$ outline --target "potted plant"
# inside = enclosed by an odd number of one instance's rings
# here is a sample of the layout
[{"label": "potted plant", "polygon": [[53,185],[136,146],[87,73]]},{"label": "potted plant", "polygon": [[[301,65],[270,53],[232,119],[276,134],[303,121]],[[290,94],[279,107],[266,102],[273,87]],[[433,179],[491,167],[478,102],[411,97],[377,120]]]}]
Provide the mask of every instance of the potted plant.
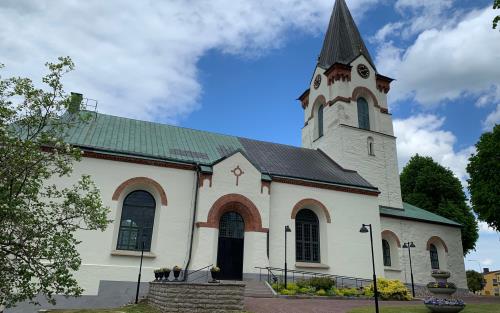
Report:
[{"label": "potted plant", "polygon": [[161,272],[160,274],[160,269],[155,269],[154,271],[155,281],[159,281],[157,280],[161,279],[161,276],[159,276],[163,274]]},{"label": "potted plant", "polygon": [[174,266],[173,270],[174,274],[174,280],[177,281],[178,281],[178,278],[182,269],[178,266],[176,266],[178,265]]},{"label": "potted plant", "polygon": [[168,281],[168,278],[170,274],[171,270],[170,268],[162,268],[161,271],[163,273],[162,277],[163,276],[165,281]]},{"label": "potted plant", "polygon": [[210,269],[212,280],[212,282],[216,282],[217,280],[218,275],[220,271],[220,268],[218,266],[214,266]]}]

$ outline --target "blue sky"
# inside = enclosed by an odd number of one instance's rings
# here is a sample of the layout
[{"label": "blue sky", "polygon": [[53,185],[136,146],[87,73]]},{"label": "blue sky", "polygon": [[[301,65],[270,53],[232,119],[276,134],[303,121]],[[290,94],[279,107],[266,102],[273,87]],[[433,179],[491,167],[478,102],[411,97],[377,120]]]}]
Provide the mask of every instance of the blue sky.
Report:
[{"label": "blue sky", "polygon": [[[83,92],[84,96],[99,100],[99,112],[176,124],[193,128],[300,146],[300,130],[303,123],[302,110],[296,98],[308,87],[330,15],[334,0],[279,0],[251,1],[237,0],[187,1],[175,0],[152,3],[133,1],[67,1],[56,5],[50,1],[7,0],[0,3],[0,41],[3,48],[0,52],[0,62],[6,64],[5,75],[26,75],[38,78],[43,72],[43,63],[62,55],[71,55],[78,69],[67,77],[67,90]],[[491,0],[346,0],[380,73],[395,78],[389,97],[398,143],[398,153],[400,169],[414,153],[432,156],[438,162],[452,169],[465,185],[467,160],[479,136],[500,120],[500,32],[490,29],[493,13]],[[476,252],[471,253],[466,260],[480,260],[482,266],[500,269],[500,237],[482,224]],[[478,269],[478,263],[465,261],[468,268]]]}]

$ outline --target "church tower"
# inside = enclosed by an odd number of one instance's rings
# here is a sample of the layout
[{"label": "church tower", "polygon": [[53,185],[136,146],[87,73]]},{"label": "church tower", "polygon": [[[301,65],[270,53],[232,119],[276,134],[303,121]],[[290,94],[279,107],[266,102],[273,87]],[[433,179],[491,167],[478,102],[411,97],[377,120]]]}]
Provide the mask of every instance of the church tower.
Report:
[{"label": "church tower", "polygon": [[392,79],[378,73],[375,65],[344,0],[336,0],[317,65],[314,72],[310,86],[299,98],[303,107],[305,124],[302,130],[302,146],[306,148],[320,149],[345,168],[355,170],[380,190],[379,205],[402,209],[402,203],[397,158],[396,146],[391,115],[388,110],[387,97]]}]

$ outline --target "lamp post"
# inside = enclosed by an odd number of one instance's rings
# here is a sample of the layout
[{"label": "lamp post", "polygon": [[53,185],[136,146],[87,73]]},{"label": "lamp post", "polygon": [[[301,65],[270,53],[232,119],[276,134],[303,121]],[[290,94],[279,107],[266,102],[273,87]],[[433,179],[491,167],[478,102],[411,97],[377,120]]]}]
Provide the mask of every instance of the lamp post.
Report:
[{"label": "lamp post", "polygon": [[412,265],[411,252],[411,248],[415,248],[415,246],[413,242],[406,242],[405,244],[404,242],[403,248],[407,248],[408,249],[409,257],[410,269],[411,277],[412,291],[412,295],[414,299],[415,297],[414,278],[413,276]]},{"label": "lamp post", "polygon": [[145,237],[143,234],[142,239],[142,244],[141,251],[140,264],[138,278],[137,286],[136,290],[135,303],[136,305],[138,302],[139,292],[141,279],[141,275],[142,269],[143,259],[145,244]]},{"label": "lamp post", "polygon": [[[365,233],[369,232],[370,233],[371,251],[372,258],[373,276],[374,291],[375,307],[376,313],[379,313],[378,296],[377,281],[375,267],[375,262],[373,245],[372,226],[371,224],[362,224],[362,226],[360,230],[360,233]],[[368,231],[367,227],[368,225],[369,229]]]},{"label": "lamp post", "polygon": [[287,224],[285,227],[285,256],[284,273],[284,286],[286,290],[287,288],[287,233],[291,232],[291,230],[289,226]]}]

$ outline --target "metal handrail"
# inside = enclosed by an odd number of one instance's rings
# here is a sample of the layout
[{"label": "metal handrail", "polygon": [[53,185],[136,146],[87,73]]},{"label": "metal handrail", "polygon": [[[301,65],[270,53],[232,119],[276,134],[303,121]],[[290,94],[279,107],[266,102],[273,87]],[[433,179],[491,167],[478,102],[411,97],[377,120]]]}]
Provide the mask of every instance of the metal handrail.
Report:
[{"label": "metal handrail", "polygon": [[192,272],[188,273],[188,276],[187,281],[189,282],[193,282],[201,278],[206,276],[207,282],[208,280],[208,271],[207,273],[203,273],[201,274],[206,274],[193,279],[192,276],[192,275],[202,271],[209,268],[213,266],[213,264],[211,264],[204,267],[198,269]]},{"label": "metal handrail", "polygon": [[[307,271],[297,270],[287,270],[287,278],[291,274],[293,283],[298,277],[303,279],[307,277],[326,277],[330,278],[334,280],[337,286],[340,286],[340,288],[344,288],[344,281],[346,280],[355,282],[356,288],[363,287],[364,283],[372,282],[372,280],[370,279],[354,277],[338,275],[323,273]],[[270,278],[272,277],[275,283],[277,280],[277,276],[272,272],[274,271],[281,272],[281,276],[284,276],[284,268],[268,267],[254,267],[260,270],[260,275],[259,279],[262,280],[262,270],[267,270],[268,282],[271,283]]]}]

